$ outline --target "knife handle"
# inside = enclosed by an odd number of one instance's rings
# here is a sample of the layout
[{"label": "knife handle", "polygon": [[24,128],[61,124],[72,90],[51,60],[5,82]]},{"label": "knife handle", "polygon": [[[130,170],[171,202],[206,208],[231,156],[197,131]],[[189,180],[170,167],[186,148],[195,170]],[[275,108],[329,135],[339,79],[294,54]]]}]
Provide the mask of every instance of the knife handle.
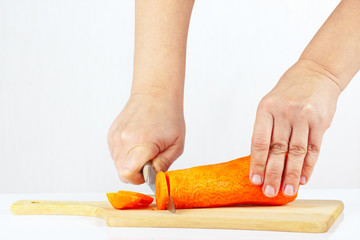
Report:
[{"label": "knife handle", "polygon": [[145,182],[147,182],[149,177],[150,172],[150,168],[153,168],[154,170],[154,167],[152,163],[152,160],[151,160],[147,162],[146,162],[143,167],[141,172],[142,172],[143,177]]}]

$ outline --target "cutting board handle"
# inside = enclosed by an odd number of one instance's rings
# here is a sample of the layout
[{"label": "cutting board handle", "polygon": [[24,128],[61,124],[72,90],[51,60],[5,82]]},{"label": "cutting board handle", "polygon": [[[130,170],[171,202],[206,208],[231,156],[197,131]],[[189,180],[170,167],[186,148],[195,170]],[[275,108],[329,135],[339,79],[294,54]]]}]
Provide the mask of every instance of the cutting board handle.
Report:
[{"label": "cutting board handle", "polygon": [[76,201],[60,201],[38,200],[21,200],[16,202],[11,205],[11,213],[18,215],[69,215],[92,216],[96,216],[96,212],[99,208],[99,206],[104,205],[104,202],[98,202]]}]

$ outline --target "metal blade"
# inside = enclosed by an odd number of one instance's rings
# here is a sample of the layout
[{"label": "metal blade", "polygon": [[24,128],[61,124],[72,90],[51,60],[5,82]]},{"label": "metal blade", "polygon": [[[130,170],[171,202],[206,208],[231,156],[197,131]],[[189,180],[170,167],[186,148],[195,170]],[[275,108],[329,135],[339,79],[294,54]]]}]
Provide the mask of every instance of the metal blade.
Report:
[{"label": "metal blade", "polygon": [[171,197],[169,196],[168,202],[167,205],[167,210],[174,214],[176,213],[176,209],[173,202]]},{"label": "metal blade", "polygon": [[155,189],[156,173],[151,163],[149,162],[145,164],[142,171],[144,179],[146,183],[151,189],[153,192],[154,193],[155,193]]}]

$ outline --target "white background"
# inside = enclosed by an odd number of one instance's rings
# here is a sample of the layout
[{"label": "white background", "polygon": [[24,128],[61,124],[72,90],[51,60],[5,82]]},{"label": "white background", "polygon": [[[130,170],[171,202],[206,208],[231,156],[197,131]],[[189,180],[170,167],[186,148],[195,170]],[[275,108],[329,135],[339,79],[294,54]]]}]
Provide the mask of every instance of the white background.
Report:
[{"label": "white background", "polygon": [[[129,95],[132,75],[134,28],[134,0],[84,1],[0,0],[0,193],[17,192],[107,192],[125,189],[148,192],[148,187],[127,185],[120,182],[108,152],[106,136],[110,125],[124,105]],[[290,1],[282,0],[234,1],[199,0],[195,3],[190,28],[188,46],[185,95],[185,110],[187,129],[185,152],[173,165],[171,169],[175,169],[226,161],[249,154],[252,129],[258,102],[275,84],[284,71],[294,63],[317,30],[339,2],[334,0],[302,0]],[[312,178],[306,188],[360,188],[360,108],[360,80],[358,74],[340,97],[332,126],[326,133],[319,160]]]}]

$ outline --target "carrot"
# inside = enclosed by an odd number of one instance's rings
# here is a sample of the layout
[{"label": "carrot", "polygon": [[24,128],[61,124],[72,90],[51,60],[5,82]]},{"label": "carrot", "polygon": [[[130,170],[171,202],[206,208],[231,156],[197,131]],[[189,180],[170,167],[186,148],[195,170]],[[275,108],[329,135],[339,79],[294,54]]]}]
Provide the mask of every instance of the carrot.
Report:
[{"label": "carrot", "polygon": [[[181,170],[169,171],[165,173],[158,172],[156,182],[156,192],[158,187],[163,188],[168,184],[169,186],[169,193],[174,203],[175,207],[179,209],[186,208],[211,207],[226,206],[240,204],[269,205],[283,205],[295,200],[296,196],[290,197],[284,196],[281,191],[276,197],[272,198],[266,197],[262,191],[262,186],[256,186],[251,183],[249,179],[250,156],[249,156],[218,164],[200,166]],[[167,209],[163,201],[167,202],[166,196],[160,193],[156,195],[156,202],[161,204],[157,205],[157,209]],[[158,191],[162,192],[166,190],[161,189]]]},{"label": "carrot", "polygon": [[128,191],[120,191],[116,193],[108,193],[106,194],[109,201],[114,208],[119,209],[125,209],[138,208],[136,207],[141,206],[145,207],[149,205],[153,202],[153,198],[147,195],[146,195],[139,193]]}]

